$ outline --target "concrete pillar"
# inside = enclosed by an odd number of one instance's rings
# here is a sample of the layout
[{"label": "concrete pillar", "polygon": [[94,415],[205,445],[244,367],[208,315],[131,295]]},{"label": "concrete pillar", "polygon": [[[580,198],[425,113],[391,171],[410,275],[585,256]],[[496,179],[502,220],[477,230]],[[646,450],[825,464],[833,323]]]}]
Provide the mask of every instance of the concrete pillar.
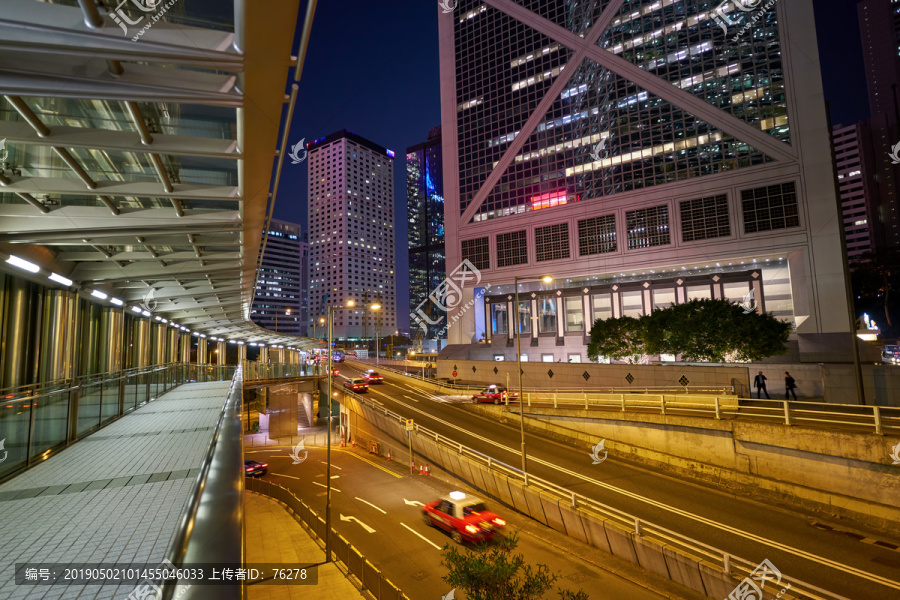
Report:
[{"label": "concrete pillar", "polygon": [[589,337],[593,320],[592,317],[590,302],[590,296],[587,292],[583,296],[583,321],[585,325],[585,337]]},{"label": "concrete pillar", "polygon": [[269,356],[268,347],[264,346],[260,348],[258,359],[258,363],[269,363]]},{"label": "concrete pillar", "polygon": [[216,365],[227,365],[227,347],[226,342],[222,341],[216,341]]},{"label": "concrete pillar", "polygon": [[191,359],[191,334],[184,332],[180,332],[179,346],[180,348],[180,362],[187,364],[189,364]]},{"label": "concrete pillar", "polygon": [[150,328],[151,332],[150,365],[159,365],[165,363],[166,359],[166,345],[168,329],[165,325],[157,322],[151,322]]},{"label": "concrete pillar", "polygon": [[131,329],[133,334],[131,340],[131,353],[132,359],[130,367],[137,368],[150,366],[150,322],[148,319],[139,317],[132,320]]},{"label": "concrete pillar", "polygon": [[246,359],[246,347],[244,344],[240,344],[239,346],[238,344],[238,364],[239,364],[243,363]]},{"label": "concrete pillar", "polygon": [[174,363],[179,361],[179,345],[178,330],[173,327],[167,327],[166,336],[166,354],[165,363]]}]

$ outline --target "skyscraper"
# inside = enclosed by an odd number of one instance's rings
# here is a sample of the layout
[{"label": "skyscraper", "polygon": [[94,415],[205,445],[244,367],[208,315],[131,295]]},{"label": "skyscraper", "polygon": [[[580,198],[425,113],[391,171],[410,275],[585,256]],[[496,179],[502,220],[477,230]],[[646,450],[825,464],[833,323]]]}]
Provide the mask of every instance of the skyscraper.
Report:
[{"label": "skyscraper", "polygon": [[438,350],[441,346],[438,337],[446,339],[446,335],[441,335],[441,331],[446,322],[429,325],[429,321],[437,321],[438,316],[433,309],[434,305],[426,301],[428,295],[436,290],[445,277],[443,176],[440,126],[430,131],[426,142],[407,148],[406,158],[410,289],[409,311],[413,314],[420,305],[432,309],[428,321],[420,319],[421,329],[413,320],[413,336],[418,341],[422,341],[427,350]]},{"label": "skyscraper", "polygon": [[[850,326],[839,240],[840,216],[837,209],[816,43],[808,31],[813,20],[811,0],[756,5],[647,0],[631,2],[524,2],[498,8],[473,0],[461,0],[452,14],[439,14],[447,272],[468,259],[480,272],[480,284],[469,278],[452,313],[448,342],[444,355],[515,360],[513,331],[520,322],[526,360],[583,362],[592,321],[609,317],[634,316],[695,298],[754,299],[755,306],[793,324],[792,344],[802,360],[848,360]],[[520,305],[511,306],[514,276],[531,279],[520,285]],[[539,275],[552,275],[551,284],[535,281]],[[471,344],[483,337],[492,339],[492,344]]]},{"label": "skyscraper", "polygon": [[857,5],[871,117],[863,125],[866,139],[866,151],[871,152],[873,172],[871,191],[867,198],[870,203],[868,226],[872,235],[873,247],[878,248],[900,248],[900,199],[896,188],[900,185],[900,158],[895,162],[890,156],[899,154],[892,149],[900,142],[900,28],[900,0],[864,0]]},{"label": "skyscraper", "polygon": [[302,315],[302,277],[303,263],[300,237],[301,225],[272,219],[268,230],[265,248],[257,279],[257,286],[251,318],[257,324],[274,331],[296,335],[303,335],[305,330],[305,321]]},{"label": "skyscraper", "polygon": [[310,278],[309,317],[314,319],[327,315],[327,306],[342,304],[351,298],[358,304],[379,302],[382,308],[374,313],[363,308],[337,311],[335,315],[335,339],[355,340],[393,333],[396,329],[396,307],[393,208],[393,152],[349,131],[341,130],[307,144],[309,160],[309,252]]},{"label": "skyscraper", "polygon": [[871,176],[870,165],[866,164],[864,169],[863,144],[861,140],[864,128],[863,123],[850,126],[837,126],[833,128],[833,140],[846,239],[849,259],[854,259],[873,249],[868,225],[869,215],[867,210],[872,204],[867,197],[871,189],[866,180]]}]

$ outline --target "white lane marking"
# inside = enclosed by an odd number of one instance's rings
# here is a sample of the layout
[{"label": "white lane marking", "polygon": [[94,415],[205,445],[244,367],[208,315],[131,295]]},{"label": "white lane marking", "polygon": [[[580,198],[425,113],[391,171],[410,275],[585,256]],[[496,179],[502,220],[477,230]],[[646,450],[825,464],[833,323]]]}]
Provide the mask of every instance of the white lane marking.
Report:
[{"label": "white lane marking", "polygon": [[[342,470],[342,468],[337,466],[337,465],[332,464],[332,468],[335,468],[339,470]],[[318,461],[323,464],[327,464],[327,462],[325,461],[320,461],[322,460]]]},{"label": "white lane marking", "polygon": [[419,506],[424,506],[422,502],[416,501],[411,501],[404,498],[404,500],[405,504],[414,506],[418,505]]},{"label": "white lane marking", "polygon": [[340,518],[342,521],[354,521],[358,524],[369,533],[374,533],[375,531],[374,529],[365,524],[355,517],[351,516],[345,516],[341,513]]},{"label": "white lane marking", "polygon": [[409,399],[417,403],[420,401],[407,395],[404,395],[404,397]]},{"label": "white lane marking", "polygon": [[291,478],[295,479],[300,480],[300,478],[281,474],[279,473],[270,473],[270,475],[273,475],[281,477]]},{"label": "white lane marking", "polygon": [[[327,485],[316,482],[312,482],[312,483],[321,487],[325,488],[329,487]],[[342,490],[332,487],[331,489],[336,492],[340,492]]]},{"label": "white lane marking", "polygon": [[355,498],[355,499],[367,504],[373,508],[379,511],[383,514],[387,514],[386,511],[363,499],[358,497]]},{"label": "white lane marking", "polygon": [[441,550],[441,547],[434,543],[430,540],[424,536],[420,534],[408,526],[404,523],[401,523],[401,525],[420,538],[438,550]]},{"label": "white lane marking", "polygon": [[337,475],[334,475],[329,478],[331,479],[337,479],[341,476]]},{"label": "white lane marking", "polygon": [[[773,547],[806,559],[880,584],[893,589],[900,589],[900,583],[814,554],[809,553],[794,547],[723,524],[649,498],[580,474],[533,456],[529,459],[584,481],[683,517],[750,540]],[[456,430],[503,449],[520,456],[521,452],[495,441],[467,431],[460,427],[404,403],[396,398],[391,399],[412,411],[417,412]]]}]

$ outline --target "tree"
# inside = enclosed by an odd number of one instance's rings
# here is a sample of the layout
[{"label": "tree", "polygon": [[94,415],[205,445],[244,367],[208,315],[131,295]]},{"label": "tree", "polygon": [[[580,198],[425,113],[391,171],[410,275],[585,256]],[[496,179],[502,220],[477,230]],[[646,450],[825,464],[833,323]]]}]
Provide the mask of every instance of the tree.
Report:
[{"label": "tree", "polygon": [[[450,570],[443,579],[448,585],[466,592],[466,598],[470,600],[538,600],[560,576],[552,573],[547,565],[539,564],[535,568],[528,564],[523,554],[512,554],[518,544],[517,533],[507,536],[496,536],[494,544],[480,544],[471,549],[462,550],[456,546],[446,545],[442,551],[442,564]],[[576,593],[565,590],[558,590],[562,600],[588,600],[586,593],[581,590]]]},{"label": "tree", "polygon": [[791,329],[790,324],[779,320],[769,313],[761,314],[726,300],[696,299],[686,303],[653,312],[646,327],[647,335],[645,346],[648,352],[655,353],[681,354],[684,359],[703,362],[728,362],[758,360],[783,353]]},{"label": "tree", "polygon": [[620,317],[603,320],[599,319],[592,324],[590,339],[588,346],[588,357],[596,362],[600,356],[618,360],[625,360],[630,363],[646,362],[649,353],[646,346],[648,321],[646,316],[639,319],[631,317]]}]

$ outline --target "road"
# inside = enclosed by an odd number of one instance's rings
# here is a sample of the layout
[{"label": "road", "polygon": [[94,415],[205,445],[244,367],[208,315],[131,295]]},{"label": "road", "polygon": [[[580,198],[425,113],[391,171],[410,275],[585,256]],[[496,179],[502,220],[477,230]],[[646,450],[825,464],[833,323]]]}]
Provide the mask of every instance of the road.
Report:
[{"label": "road", "polygon": [[[339,448],[332,451],[332,526],[411,598],[438,598],[450,592],[450,587],[441,579],[448,570],[441,565],[441,547],[453,543],[445,532],[425,525],[421,515],[421,504],[438,498],[456,488],[472,494],[470,489],[451,486],[437,479],[410,475],[405,466],[365,454],[361,449]],[[488,501],[489,506],[508,520],[507,533],[517,532],[519,536],[518,552],[524,554],[529,565],[546,564],[560,576],[554,587],[576,591],[582,587],[593,600],[611,599],[652,600],[684,598],[698,600],[703,597],[686,591],[683,595],[670,591],[671,583],[626,562],[598,552],[593,548],[575,541],[531,519]],[[264,478],[289,488],[324,519],[326,474],[325,449],[307,447],[308,457],[298,465],[290,458],[288,447],[268,447],[246,451],[246,458],[269,463],[269,472]],[[630,579],[608,572],[608,567],[624,572]],[[611,561],[612,567],[599,561]]]},{"label": "road", "polygon": [[[571,447],[527,433],[529,473],[604,503],[756,563],[768,558],[785,574],[834,593],[856,600],[900,598],[900,553],[895,549],[900,542],[887,539],[877,532],[854,529],[853,525],[826,523],[839,529],[823,530],[813,524],[821,519],[791,510],[789,506],[776,506],[738,497],[729,493],[671,477],[630,464],[612,455],[600,465],[593,465],[584,449]],[[421,425],[511,465],[520,466],[520,430],[491,420],[471,410],[471,404],[458,397],[435,396],[406,377],[387,375],[384,384],[370,386],[368,394],[391,410],[416,421]],[[360,372],[350,363],[341,366],[341,375],[358,376]],[[868,483],[859,480],[860,489]]]}]

